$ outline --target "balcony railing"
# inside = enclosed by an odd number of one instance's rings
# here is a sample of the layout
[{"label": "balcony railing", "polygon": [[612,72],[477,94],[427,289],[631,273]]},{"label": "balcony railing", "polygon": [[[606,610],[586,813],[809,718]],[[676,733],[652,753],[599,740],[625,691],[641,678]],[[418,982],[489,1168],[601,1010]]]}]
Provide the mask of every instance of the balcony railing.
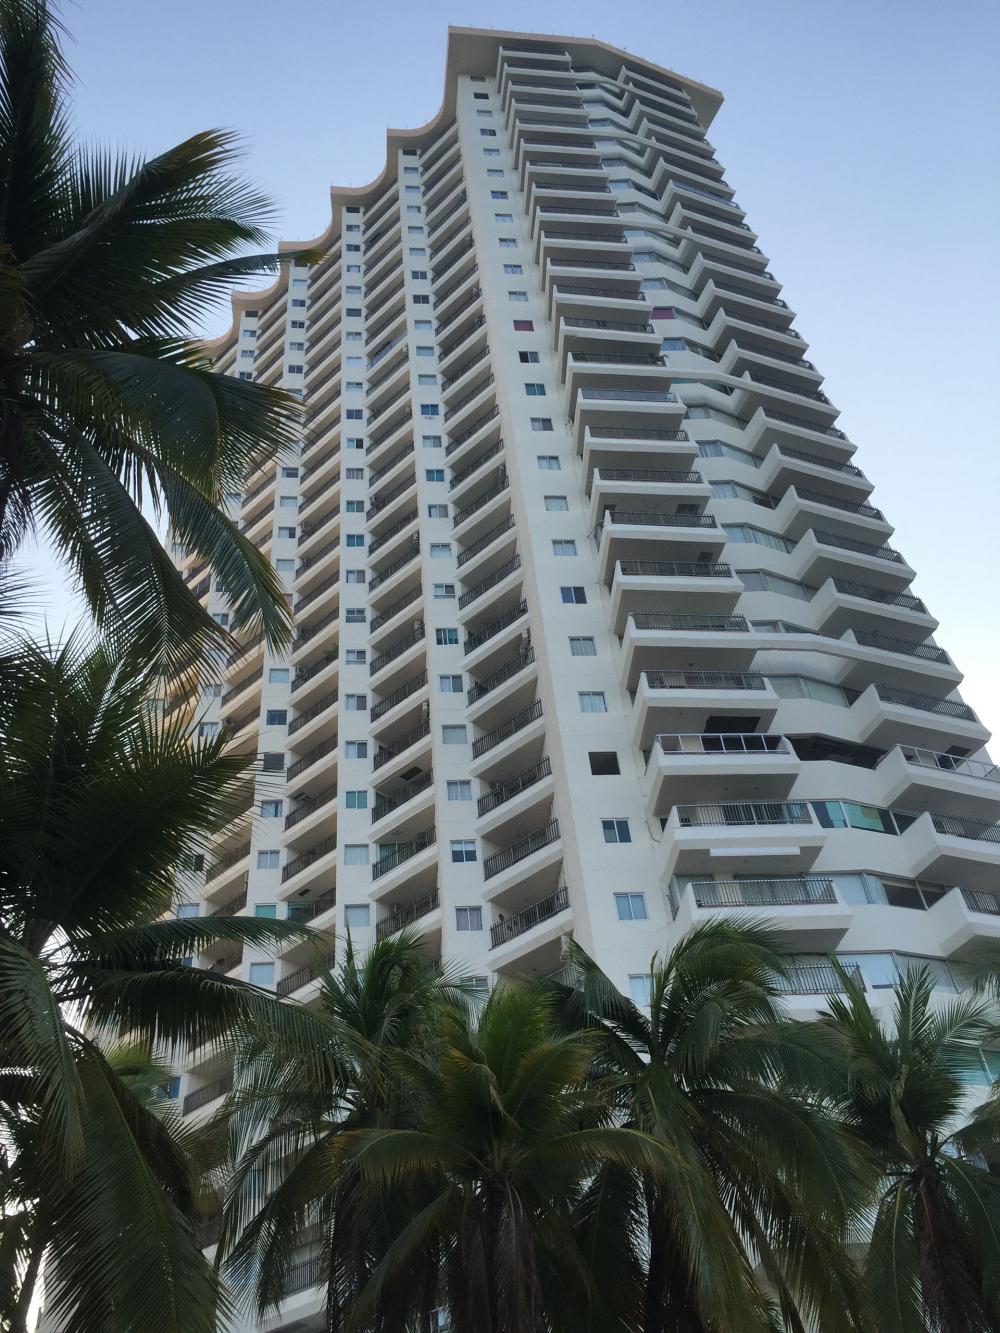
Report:
[{"label": "balcony railing", "polygon": [[450,408],[444,413],[443,421],[448,422],[461,412],[468,404],[480,396],[495,383],[495,376],[491,373],[481,380]]},{"label": "balcony railing", "polygon": [[242,963],[243,957],[243,949],[242,944],[239,948],[215,960],[210,966],[208,970],[216,974],[225,974],[234,969]]},{"label": "balcony railing", "polygon": [[304,712],[300,714],[288,724],[288,735],[294,734],[309,722],[336,704],[338,700],[338,692],[334,690],[323,697]]},{"label": "balcony railing", "polygon": [[459,609],[463,609],[491,588],[502,581],[521,567],[521,559],[519,554],[515,554],[512,558],[499,567],[483,580],[462,594],[458,603]]},{"label": "balcony railing", "polygon": [[247,902],[247,893],[245,888],[208,913],[211,917],[232,917],[245,907]]},{"label": "balcony railing", "polygon": [[474,331],[486,325],[486,317],[481,315],[468,325],[449,343],[439,349],[439,361],[444,361],[459,347],[464,344]]},{"label": "balcony railing", "polygon": [[614,526],[670,527],[687,528],[714,529],[718,526],[715,517],[709,514],[660,513],[643,510],[626,510],[615,507],[608,507],[603,513],[600,527],[606,524]]},{"label": "balcony railing", "polygon": [[993,890],[974,890],[962,887],[960,891],[966,906],[971,911],[991,915],[1000,916],[1000,892]]},{"label": "balcony railing", "polygon": [[599,319],[564,315],[562,322],[566,328],[622,332],[638,335],[655,333],[655,327],[649,322],[631,322]]},{"label": "balcony railing", "polygon": [[451,374],[440,381],[440,388],[442,393],[446,392],[448,388],[462,378],[470,369],[479,364],[490,355],[490,347],[488,342],[479,352],[454,370]]},{"label": "balcony railing", "polygon": [[909,593],[886,589],[835,576],[832,581],[836,591],[841,594],[917,612],[921,614],[927,614],[926,606],[920,599]]},{"label": "balcony railing", "polygon": [[615,288],[591,287],[556,282],[555,291],[557,296],[576,296],[587,298],[638,301],[645,302],[647,298],[642,291],[633,292]]},{"label": "balcony railing", "polygon": [[468,505],[453,514],[453,528],[457,528],[467,520],[509,489],[509,478],[505,468],[501,468],[499,478],[496,484],[478,496]]},{"label": "balcony railing", "polygon": [[862,645],[945,664],[950,664],[950,658],[944,650],[934,645],[921,643],[876,631],[855,629],[853,633],[856,641]]},{"label": "balcony railing", "polygon": [[866,503],[847,500],[840,497],[800,487],[796,485],[794,489],[799,499],[812,503],[818,504],[862,517],[880,521],[884,521],[884,515],[881,510],[874,506]]},{"label": "balcony railing", "polygon": [[895,563],[904,564],[905,562],[901,554],[890,546],[865,542],[818,530],[812,530],[812,535],[819,544],[853,552],[873,558]]},{"label": "balcony railing", "polygon": [[594,480],[607,481],[633,481],[657,484],[702,484],[704,479],[699,472],[687,469],[629,468],[601,466],[598,470],[598,475]]},{"label": "balcony railing", "polygon": [[588,423],[587,429],[591,437],[598,439],[648,440],[668,442],[680,441],[684,442],[688,440],[687,431],[654,426],[613,426]]},{"label": "balcony railing", "polygon": [[492,878],[559,839],[560,831],[558,820],[554,819],[545,825],[523,836],[510,845],[485,858],[483,862],[483,874],[485,879]]},{"label": "balcony railing", "polygon": [[444,291],[434,297],[434,307],[444,306],[454,293],[461,289],[465,284],[474,274],[478,272],[478,264],[474,263],[463,274],[459,279]]},{"label": "balcony railing", "polygon": [[[965,777],[1000,783],[1000,766],[989,761],[979,760],[908,745],[902,745],[898,748],[906,762],[915,766],[932,769]],[[887,758],[891,751],[881,759]]]},{"label": "balcony railing", "polygon": [[576,365],[620,365],[650,367],[663,367],[667,364],[662,356],[649,354],[601,353],[587,353],[572,351],[571,356],[572,363]]},{"label": "balcony railing", "polygon": [[[412,441],[408,441],[404,446],[393,455],[379,468],[369,473],[369,486],[373,487],[385,476],[389,474],[398,464],[414,452],[414,445]],[[369,517],[374,512],[378,512],[377,507],[374,511],[369,507]],[[374,447],[370,445],[369,452]]]},{"label": "balcony railing", "polygon": [[812,815],[807,803],[801,801],[779,802],[742,802],[708,803],[674,807],[680,827],[809,825],[813,823]]},{"label": "balcony railing", "polygon": [[430,734],[430,724],[429,719],[424,719],[413,727],[397,736],[389,743],[381,742],[375,753],[373,761],[373,769],[379,769],[417,742]]},{"label": "balcony railing", "polygon": [[398,906],[392,909],[376,926],[376,937],[381,940],[405,928],[436,910],[439,906],[439,890],[434,890],[411,903]]},{"label": "balcony railing", "polygon": [[541,700],[536,700],[530,705],[511,716],[498,726],[477,739],[473,743],[473,757],[477,758],[500,744],[542,716]]},{"label": "balcony railing", "polygon": [[407,607],[411,605],[422,597],[422,588],[418,586],[406,593],[382,612],[371,618],[369,628],[372,633],[376,631]]},{"label": "balcony railing", "polygon": [[296,670],[292,680],[291,687],[292,693],[329,666],[338,660],[339,655],[338,651],[334,650],[323,655],[319,660],[308,667]]},{"label": "balcony railing", "polygon": [[458,487],[469,477],[481,468],[490,460],[502,452],[504,448],[504,441],[502,437],[489,445],[486,450],[465,467],[458,471],[452,473],[450,480],[450,490],[454,491]]},{"label": "balcony railing", "polygon": [[657,734],[654,742],[664,755],[707,755],[716,756],[720,754],[752,755],[771,754],[791,754],[791,748],[784,736],[768,733],[712,733],[671,734]]},{"label": "balcony railing", "polygon": [[477,631],[466,636],[464,648],[465,654],[469,653],[498,634],[505,628],[519,619],[527,612],[527,603],[525,599],[521,598],[498,617],[486,623]]},{"label": "balcony railing", "polygon": [[295,903],[289,903],[287,911],[287,919],[295,923],[306,923],[314,920],[335,905],[337,900],[336,887],[325,891],[313,899]]},{"label": "balcony railing", "polygon": [[512,531],[515,527],[515,522],[513,514],[509,514],[485,533],[470,546],[459,552],[457,559],[457,567],[460,568],[496,541],[507,532]]},{"label": "balcony railing", "polygon": [[820,877],[804,876],[800,877],[755,879],[724,881],[693,881],[690,885],[696,906],[700,908],[732,908],[787,906],[809,906],[817,904],[833,904],[838,901],[832,880]]},{"label": "balcony railing", "polygon": [[[336,952],[334,948],[321,955],[322,957],[299,968],[278,981],[275,988],[277,995],[282,996],[288,995],[304,986],[321,974],[326,968],[334,963],[336,958]],[[312,1285],[318,1277],[309,1282],[303,1282],[301,1286]]]},{"label": "balcony railing", "polygon": [[492,783],[490,792],[478,799],[477,806],[478,816],[483,816],[546,778],[552,772],[550,759],[545,755],[541,760],[529,766],[516,775]]},{"label": "balcony railing", "polygon": [[263,678],[263,668],[260,668],[243,678],[223,694],[221,700],[221,706],[224,707],[235,698]]},{"label": "balcony railing", "polygon": [[874,687],[881,702],[912,708],[920,711],[970,722],[978,722],[978,718],[972,709],[963,703],[916,692],[901,689],[877,682]]},{"label": "balcony railing", "polygon": [[769,407],[763,407],[763,412],[768,419],[775,420],[798,427],[802,429],[841,440],[847,440],[846,434],[838,428],[830,426],[826,426],[819,422],[811,421],[792,414],[780,412]]},{"label": "balcony railing", "polygon": [[[419,515],[418,509],[414,508],[403,515],[389,526],[386,530],[370,541],[369,546],[369,554],[370,558],[389,543],[401,532],[415,522]],[[413,477],[406,482],[407,487],[413,483]]]},{"label": "balcony railing", "polygon": [[373,722],[379,719],[397,705],[414,694],[427,684],[427,670],[422,670],[408,680],[389,695],[371,706],[370,715]]},{"label": "balcony railing", "polygon": [[211,864],[206,872],[206,884],[211,882],[250,854],[251,844],[248,840],[230,853]]},{"label": "balcony railing", "polygon": [[445,450],[445,456],[449,456],[486,426],[499,416],[499,407],[495,405],[490,411],[476,421],[460,435],[450,441]]},{"label": "balcony railing", "polygon": [[743,615],[684,613],[633,612],[630,617],[637,630],[650,630],[704,632],[749,632],[750,626]]},{"label": "balcony railing", "polygon": [[376,880],[433,845],[435,841],[435,831],[433,827],[418,834],[411,840],[397,845],[390,851],[371,864],[372,879]]},{"label": "balcony railing", "polygon": [[371,822],[376,823],[393,811],[405,804],[415,796],[431,787],[433,783],[433,775],[430,770],[420,774],[411,781],[404,783],[400,789],[390,795],[379,795],[378,799],[374,802],[371,811]]},{"label": "balcony railing", "polygon": [[[841,973],[830,963],[796,964],[786,968],[785,975],[776,980],[776,988],[781,994],[806,996],[838,994],[844,991],[845,984]],[[859,989],[864,990],[865,984],[859,967],[855,964],[843,969]]]},{"label": "balcony railing", "polygon": [[618,561],[618,570],[623,577],[716,577],[729,578],[732,574],[731,566],[723,562],[644,560],[627,559]]},{"label": "balcony railing", "polygon": [[287,779],[291,781],[307,769],[315,764],[322,758],[336,750],[337,746],[337,737],[333,736],[325,740],[315,747],[299,760],[287,769]]},{"label": "balcony railing", "polygon": [[603,388],[580,388],[578,398],[585,401],[598,401],[603,400],[621,402],[652,403],[674,404],[678,402],[677,396],[669,391]]},{"label": "balcony railing", "polygon": [[649,689],[736,690],[746,690],[761,691],[767,689],[767,682],[762,674],[755,672],[696,671],[654,671],[644,673]]},{"label": "balcony railing", "polygon": [[302,803],[285,817],[284,826],[285,830],[292,828],[330,802],[336,799],[338,789],[336,784],[332,784],[311,797],[302,799]]},{"label": "balcony railing", "polygon": [[443,320],[438,322],[435,327],[435,336],[439,338],[443,332],[459,319],[464,313],[476,305],[482,297],[482,289],[478,286],[473,289],[468,298],[459,305]]},{"label": "balcony railing", "polygon": [[491,948],[495,948],[523,934],[535,926],[556,916],[569,908],[569,896],[566,887],[561,887],[554,892],[512,915],[499,920],[491,926]]},{"label": "balcony railing", "polygon": [[419,542],[415,537],[411,549],[405,551],[387,566],[369,580],[368,588],[370,593],[380,586],[405,566],[414,560],[419,554]]},{"label": "balcony railing", "polygon": [[969,817],[931,813],[931,820],[936,831],[944,836],[955,837],[994,844],[1000,844],[1000,824],[977,820]]},{"label": "balcony railing", "polygon": [[481,681],[475,683],[467,692],[468,704],[473,704],[535,661],[535,653],[533,647],[518,654],[504,663]]},{"label": "balcony railing", "polygon": [[337,836],[334,834],[322,840],[286,864],[282,869],[281,882],[285,883],[295,875],[312,865],[315,861],[335,850],[337,846]]},{"label": "balcony railing", "polygon": [[233,1074],[230,1072],[208,1083],[201,1088],[189,1093],[183,1098],[182,1107],[182,1114],[187,1115],[207,1104],[227,1094],[233,1088]]},{"label": "balcony railing", "polygon": [[423,620],[419,620],[414,625],[411,632],[397,640],[384,651],[371,659],[369,665],[369,672],[372,677],[411,647],[425,639],[425,628]]}]

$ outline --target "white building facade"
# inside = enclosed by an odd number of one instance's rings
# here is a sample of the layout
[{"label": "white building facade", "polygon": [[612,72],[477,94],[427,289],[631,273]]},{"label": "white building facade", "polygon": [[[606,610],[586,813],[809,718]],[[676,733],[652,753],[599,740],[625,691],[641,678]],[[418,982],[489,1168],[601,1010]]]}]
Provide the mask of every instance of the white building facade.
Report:
[{"label": "white building facade", "polygon": [[[334,190],[322,264],[290,268],[270,292],[237,298],[233,331],[213,348],[222,369],[302,391],[307,421],[300,452],[252,481],[234,504],[249,537],[270,555],[294,604],[297,635],[285,657],[252,642],[234,658],[204,713],[261,756],[252,832],[235,831],[198,883],[191,911],[293,916],[361,947],[407,924],[480,985],[554,972],[569,932],[641,1003],[653,954],[718,912],[770,916],[800,956],[788,1000],[806,1014],[836,981],[825,957],[836,951],[877,994],[911,958],[931,959],[943,990],[955,989],[971,950],[1000,931],[1000,775],[982,752],[988,734],[958,692],[962,674],[933,637],[937,621],[909,587],[914,577],[828,400],[789,306],[705,136],[722,98],[714,90],[596,41],[451,29],[443,109],[423,130],[389,132],[386,169],[369,188]],[[296,945],[276,961],[249,953],[199,960],[307,1001],[317,988],[313,950]],[[208,1113],[231,1081],[224,1066],[194,1058],[181,1087],[186,1114]],[[307,1261],[282,1327],[312,1328]],[[183,566],[217,616],[227,609],[190,559]]]}]

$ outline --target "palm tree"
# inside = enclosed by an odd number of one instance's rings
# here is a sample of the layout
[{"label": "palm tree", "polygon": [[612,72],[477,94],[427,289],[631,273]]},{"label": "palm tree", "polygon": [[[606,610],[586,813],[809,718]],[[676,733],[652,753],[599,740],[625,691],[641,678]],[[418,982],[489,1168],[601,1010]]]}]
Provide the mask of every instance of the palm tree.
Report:
[{"label": "palm tree", "polygon": [[[605,1234],[611,1251],[593,1266],[581,1218],[601,1209],[590,1184],[605,1164],[658,1179],[668,1165],[669,1151],[641,1129],[614,1125],[611,1096],[589,1078],[594,1042],[589,1034],[560,1032],[554,1023],[551,998],[532,986],[497,986],[476,1021],[456,1007],[439,1018],[438,1039],[423,1050],[403,1052],[392,1061],[403,1081],[406,1120],[400,1125],[358,1130],[344,1137],[326,1169],[355,1186],[363,1205],[377,1215],[382,1207],[391,1211],[391,1234],[342,1328],[402,1333],[427,1316],[430,1300],[447,1308],[454,1333],[577,1333],[584,1328],[620,1333],[638,1328],[628,1285],[636,1276],[631,1252],[632,1228],[626,1216],[619,1235]],[[402,1284],[410,1300],[409,1309],[393,1302]],[[624,1286],[609,1287],[612,1275],[624,1279]]]},{"label": "palm tree", "polygon": [[742,1333],[773,1327],[776,1303],[783,1329],[855,1330],[865,1322],[859,1279],[844,1251],[861,1196],[857,1161],[810,1086],[823,1080],[823,1048],[800,1024],[786,1022],[777,997],[785,964],[775,936],[764,925],[717,922],[695,929],[651,968],[648,1008],[622,995],[580,945],[568,945],[568,976],[554,985],[567,1027],[594,1033],[597,1073],[615,1085],[620,1116],[664,1145],[666,1166],[657,1179],[628,1179],[612,1166],[593,1185],[614,1203],[594,1231],[593,1249],[600,1254],[619,1214],[644,1219],[643,1332]]},{"label": "palm tree", "polygon": [[979,1069],[981,1043],[996,1036],[996,1012],[992,1002],[970,992],[942,1006],[933,1004],[934,980],[925,966],[911,966],[896,985],[891,1019],[887,1024],[873,1010],[863,989],[844,973],[845,998],[832,998],[818,1024],[832,1043],[839,1113],[869,1162],[874,1185],[871,1235],[866,1262],[868,1283],[883,1333],[983,1333],[1000,1328],[1000,1181],[994,1167],[1000,1160],[1000,1103],[996,1095],[968,1117],[969,1073]]},{"label": "palm tree", "polygon": [[225,494],[241,491],[248,476],[298,437],[297,400],[279,390],[216,373],[190,331],[237,282],[276,268],[278,256],[247,251],[264,243],[272,205],[233,170],[238,148],[232,134],[215,130],[197,134],[149,161],[74,143],[68,105],[69,73],[61,51],[62,30],[46,0],[0,0],[0,566],[33,531],[50,538],[75,577],[99,628],[127,631],[170,668],[231,642],[191,595],[160,541],[152,519],[166,518],[174,538],[206,560],[231,604],[233,628],[262,629],[271,644],[287,642],[290,620],[281,588],[267,560],[219,508]]},{"label": "palm tree", "polygon": [[[333,1163],[352,1133],[412,1123],[412,1110],[404,1083],[391,1062],[406,1051],[412,1055],[436,1042],[438,1022],[445,1010],[472,1003],[450,976],[429,959],[416,933],[405,931],[376,942],[362,958],[349,938],[337,968],[323,971],[317,1007],[332,1020],[327,1043],[302,1054],[271,1044],[249,1043],[241,1055],[235,1089],[220,1119],[228,1129],[235,1168],[229,1189],[219,1253],[226,1256],[223,1269],[238,1297],[253,1294],[261,1316],[281,1300],[298,1267],[322,1251],[327,1287],[328,1328],[340,1331],[396,1230],[404,1226],[414,1201],[413,1191],[402,1187],[373,1206],[356,1175],[335,1171]],[[430,1308],[437,1287],[436,1273],[403,1274],[383,1297],[380,1328],[402,1328],[392,1320],[411,1307]]]},{"label": "palm tree", "polygon": [[325,1022],[271,995],[183,961],[223,940],[265,947],[309,933],[287,922],[221,917],[163,919],[178,896],[175,868],[197,854],[247,806],[247,758],[231,754],[221,738],[191,743],[183,720],[161,718],[148,701],[153,672],[122,652],[73,641],[57,652],[23,644],[6,659],[0,687],[0,1141],[5,1151],[0,1182],[0,1290],[10,1294],[10,1328],[22,1333],[39,1268],[44,1261],[47,1302],[65,1333],[147,1333],[212,1329],[219,1292],[194,1230],[202,1206],[185,1138],[149,1099],[149,1082],[115,1066],[107,1052],[120,1039],[166,1060],[208,1041],[224,1052],[249,1030],[298,1050],[315,1044]]}]

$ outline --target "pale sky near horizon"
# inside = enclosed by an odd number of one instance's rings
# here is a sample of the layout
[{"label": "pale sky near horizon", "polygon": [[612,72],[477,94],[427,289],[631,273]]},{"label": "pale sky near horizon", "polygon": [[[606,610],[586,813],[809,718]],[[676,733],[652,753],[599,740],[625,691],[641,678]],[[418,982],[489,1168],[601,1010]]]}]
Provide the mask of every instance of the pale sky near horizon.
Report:
[{"label": "pale sky near horizon", "polygon": [[[721,89],[726,98],[709,135],[777,276],[857,453],[896,532],[892,540],[919,573],[914,587],[941,623],[937,638],[967,674],[963,694],[987,724],[1000,731],[997,659],[1000,642],[1000,468],[994,403],[1000,299],[1000,79],[1000,0],[757,0],[698,0],[650,5],[569,0],[405,4],[243,0],[79,0],[65,7],[77,122],[84,137],[151,155],[197,130],[223,124],[246,135],[248,172],[279,202],[278,232],[302,240],[322,232],[328,221],[328,186],[367,183],[383,168],[386,127],[420,126],[440,106],[447,23],[596,36]],[[72,600],[42,560],[49,623],[56,629],[74,614]]]}]

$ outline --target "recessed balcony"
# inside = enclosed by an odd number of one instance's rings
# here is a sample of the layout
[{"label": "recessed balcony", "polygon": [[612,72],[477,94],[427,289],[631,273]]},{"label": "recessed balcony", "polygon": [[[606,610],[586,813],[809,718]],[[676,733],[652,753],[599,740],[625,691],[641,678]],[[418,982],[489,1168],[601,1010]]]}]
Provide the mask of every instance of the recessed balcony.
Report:
[{"label": "recessed balcony", "polygon": [[336,772],[337,760],[337,737],[334,733],[314,746],[288,767],[286,777],[289,782],[296,781],[303,792],[310,793],[321,790],[330,783]]},{"label": "recessed balcony", "polygon": [[295,800],[295,807],[285,816],[283,838],[285,847],[298,853],[305,846],[315,842],[320,835],[335,831],[337,819],[337,786],[335,782],[315,792],[295,792],[290,799]]},{"label": "recessed balcony", "polygon": [[420,769],[415,766],[403,774],[387,782],[378,783],[371,811],[373,830],[381,840],[389,836],[402,841],[415,837],[426,824],[434,800],[433,774],[430,768]]},{"label": "recessed balcony", "polygon": [[473,741],[472,774],[488,781],[501,774],[526,767],[541,757],[545,726],[541,701],[536,699],[530,704],[511,713]]},{"label": "recessed balcony", "polygon": [[712,565],[726,545],[727,535],[711,514],[685,512],[662,503],[662,508],[605,506],[595,536],[597,543],[600,575],[605,583],[610,584],[615,566],[621,561],[655,561],[659,559]]},{"label": "recessed balcony", "polygon": [[800,762],[785,737],[768,733],[714,732],[697,734],[660,733],[654,738],[647,769],[650,814],[663,819],[678,802],[711,797],[744,800],[780,799],[788,795],[800,771]]},{"label": "recessed balcony", "polygon": [[571,927],[570,898],[566,886],[559,886],[553,891],[536,898],[508,913],[499,912],[490,930],[491,963],[496,971],[526,976],[545,976],[558,964],[561,954],[561,938]]},{"label": "recessed balcony", "polygon": [[412,901],[397,904],[383,917],[376,924],[376,935],[379,940],[386,939],[404,929],[417,932],[425,938],[432,935],[436,939],[440,938],[441,924],[439,891],[435,888]]},{"label": "recessed balcony", "polygon": [[378,741],[373,760],[373,770],[381,773],[379,781],[386,781],[414,768],[430,748],[430,719],[422,716],[418,721],[403,729],[394,729]]},{"label": "recessed balcony", "polygon": [[654,613],[638,612],[629,616],[623,640],[625,677],[629,690],[635,690],[641,672],[668,669],[719,670],[721,662],[728,671],[749,670],[757,649],[748,621],[741,615],[709,613]]},{"label": "recessed balcony", "polygon": [[749,730],[768,728],[777,713],[779,700],[763,674],[750,671],[723,671],[651,670],[641,675],[633,702],[633,733],[637,747],[644,751],[650,749],[657,734],[672,726],[693,733],[702,733],[708,730],[734,730],[739,726]]},{"label": "recessed balcony", "polygon": [[435,831],[432,827],[419,832],[405,841],[379,844],[379,857],[371,863],[372,893],[381,901],[391,902],[393,906],[403,893],[408,900],[421,896],[435,887],[437,870],[437,848]]},{"label": "recessed balcony", "polygon": [[808,804],[800,801],[732,802],[675,806],[664,823],[662,842],[665,874],[713,875],[722,872],[744,875],[758,866],[785,875],[801,872],[811,867],[825,841],[826,833],[815,820]]},{"label": "recessed balcony", "polygon": [[614,633],[623,636],[629,615],[709,607],[721,614],[731,614],[743,592],[743,585],[726,563],[714,560],[698,561],[624,559],[616,562],[611,580],[611,610]]},{"label": "recessed balcony", "polygon": [[288,860],[282,869],[281,876],[282,893],[293,888],[297,891],[304,889],[320,875],[332,873],[335,867],[335,857],[337,846],[337,835],[333,834],[320,840]]}]

